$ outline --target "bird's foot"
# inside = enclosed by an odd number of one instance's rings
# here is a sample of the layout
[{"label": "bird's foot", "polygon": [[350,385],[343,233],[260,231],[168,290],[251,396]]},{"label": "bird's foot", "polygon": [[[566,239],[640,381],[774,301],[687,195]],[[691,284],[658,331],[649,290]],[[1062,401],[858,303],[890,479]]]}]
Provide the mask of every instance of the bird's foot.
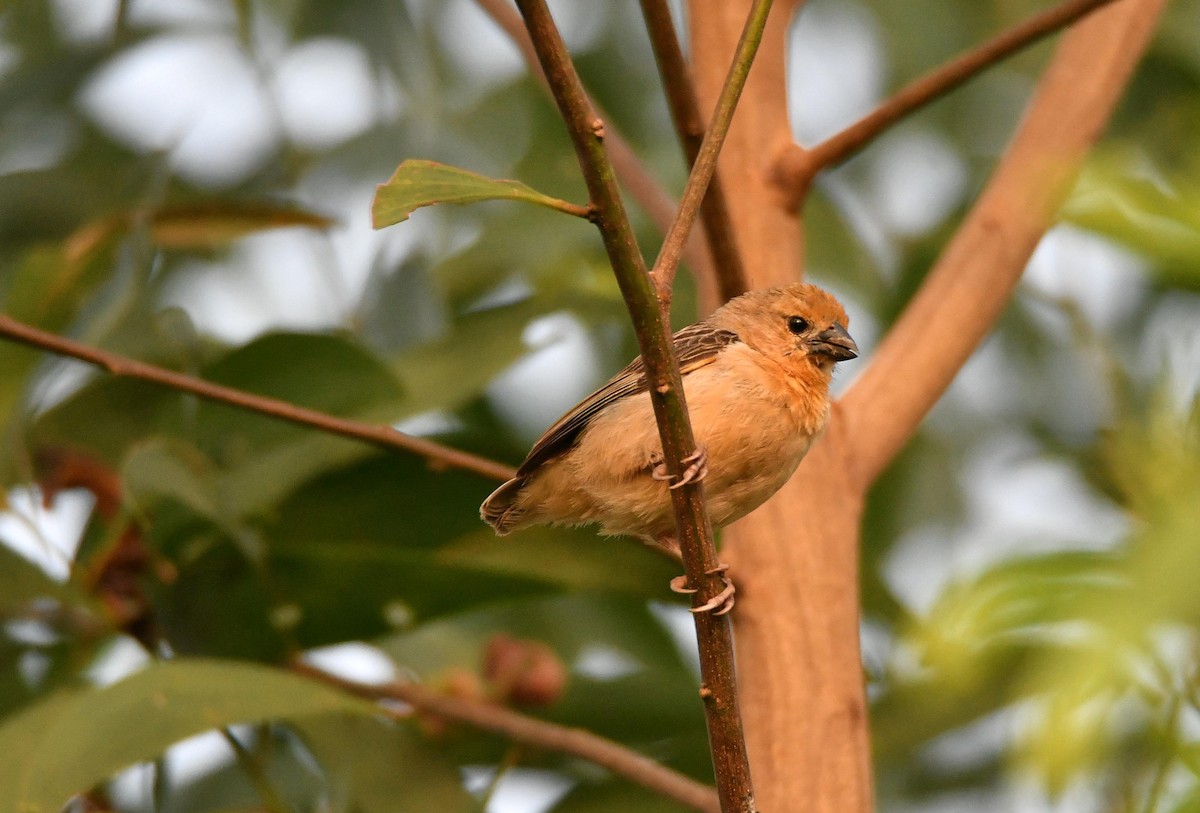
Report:
[{"label": "bird's foot", "polygon": [[708,474],[707,453],[705,447],[699,446],[692,454],[682,459],[681,463],[688,466],[677,481],[668,487],[673,490],[692,482],[696,482],[703,479]]},{"label": "bird's foot", "polygon": [[[692,454],[682,459],[681,463],[687,467],[677,480],[669,485],[669,489],[674,490],[692,482],[696,482],[703,479],[708,474],[707,453],[703,446],[699,446]],[[651,459],[651,477],[656,480],[670,482],[677,479],[670,474],[660,452]]]},{"label": "bird's foot", "polygon": [[[736,589],[732,581],[723,574],[729,569],[729,565],[721,563],[716,567],[706,571],[706,575],[713,575],[720,574],[724,585],[722,591],[705,603],[691,609],[692,613],[714,611],[714,615],[725,615],[734,608]],[[670,580],[670,589],[676,593],[687,594],[693,594],[697,592],[696,588],[689,588],[686,575],[682,575]]]},{"label": "bird's foot", "polygon": [[654,452],[650,457],[651,475],[652,479],[663,481],[670,481],[672,478],[667,468],[662,452]]}]

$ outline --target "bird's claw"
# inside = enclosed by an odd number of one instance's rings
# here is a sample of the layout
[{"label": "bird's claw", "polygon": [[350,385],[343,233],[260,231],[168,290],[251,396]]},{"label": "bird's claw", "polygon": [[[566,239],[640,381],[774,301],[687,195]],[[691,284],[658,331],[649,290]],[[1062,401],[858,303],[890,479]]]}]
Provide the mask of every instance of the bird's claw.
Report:
[{"label": "bird's claw", "polygon": [[[720,574],[724,585],[723,590],[711,599],[698,607],[691,608],[691,613],[698,613],[714,611],[714,615],[724,615],[731,611],[735,603],[736,588],[731,580],[722,574],[729,570],[729,565],[723,563],[705,572],[707,576]],[[681,575],[671,580],[670,587],[673,592],[684,594],[695,594],[698,590],[687,586],[687,575]]]},{"label": "bird's claw", "polygon": [[[672,482],[668,489],[674,490],[692,482],[696,482],[703,479],[708,474],[707,457],[707,451],[701,445],[693,454],[681,459],[681,463],[687,466],[676,482]],[[665,462],[659,453],[652,460],[651,477],[656,480],[669,482],[676,479],[668,470]]]},{"label": "bird's claw", "polygon": [[684,574],[671,579],[669,584],[672,591],[681,594],[695,594],[698,590],[687,586],[687,576]]},{"label": "bird's claw", "polygon": [[673,490],[692,482],[700,481],[708,474],[707,453],[704,447],[700,446],[690,455],[682,459],[681,463],[688,466],[677,481],[668,487]]}]

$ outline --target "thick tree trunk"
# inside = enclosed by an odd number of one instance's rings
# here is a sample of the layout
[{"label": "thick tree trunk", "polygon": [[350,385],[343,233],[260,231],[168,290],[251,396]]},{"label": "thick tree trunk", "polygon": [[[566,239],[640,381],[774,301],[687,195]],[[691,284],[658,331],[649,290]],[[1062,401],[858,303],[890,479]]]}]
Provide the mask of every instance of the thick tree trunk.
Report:
[{"label": "thick tree trunk", "polygon": [[[798,217],[783,206],[783,198],[769,180],[776,152],[793,142],[787,115],[784,58],[791,3],[777,0],[732,124],[719,163],[719,174],[727,189],[736,241],[753,289],[799,281],[803,259],[802,234]],[[703,114],[710,115],[722,85],[751,4],[750,0],[691,0],[690,35],[693,73]],[[719,302],[704,302],[704,308],[711,311]]]},{"label": "thick tree trunk", "polygon": [[[723,556],[740,591],[735,619],[741,700],[756,793],[761,810],[815,813],[863,813],[873,807],[869,742],[859,645],[858,528],[866,492],[982,338],[1002,308],[1040,236],[1052,225],[1059,200],[1066,194],[1089,147],[1098,138],[1145,45],[1166,0],[1123,0],[1083,21],[1065,36],[1013,143],[982,196],[915,301],[882,344],[868,370],[834,411],[828,432],[784,489],[758,511],[725,531]],[[797,4],[778,2],[719,164],[750,285],[753,289],[798,280],[802,275],[802,226],[771,183],[771,165],[778,150],[791,139],[784,87],[786,30]],[[749,6],[749,0],[690,0],[692,63],[703,107],[711,109]],[[914,342],[933,326],[940,340]]]},{"label": "thick tree trunk", "polygon": [[[861,499],[850,487],[836,430],[817,446],[788,485],[763,508],[723,532],[724,554],[739,590],[735,626],[743,716],[758,802],[763,811],[805,810],[843,813],[870,809],[872,787],[858,634],[859,618],[857,552]],[[769,176],[777,153],[793,141],[787,114],[785,76],[786,34],[795,4],[777,3],[719,163],[751,288],[762,288],[796,281],[802,278],[803,238],[800,219],[788,209]],[[690,23],[693,63],[702,104],[711,110],[749,7],[749,0],[692,0]]]}]

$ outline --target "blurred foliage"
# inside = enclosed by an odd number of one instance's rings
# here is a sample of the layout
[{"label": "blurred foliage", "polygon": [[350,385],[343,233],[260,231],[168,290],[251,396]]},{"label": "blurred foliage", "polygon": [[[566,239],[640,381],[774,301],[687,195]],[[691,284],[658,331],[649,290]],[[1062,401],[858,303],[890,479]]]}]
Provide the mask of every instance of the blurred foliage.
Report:
[{"label": "blurred foliage", "polygon": [[[137,382],[109,377],[11,343],[0,346],[0,792],[0,808],[52,812],[77,791],[119,811],[481,810],[481,795],[465,773],[519,766],[551,772],[568,788],[553,810],[669,811],[680,807],[576,759],[521,748],[471,728],[379,719],[367,705],[281,669],[296,655],[353,641],[437,689],[491,695],[496,641],[523,640],[550,669],[556,689],[526,713],[599,732],[705,782],[711,778],[691,651],[672,636],[685,612],[665,586],[676,567],[640,544],[542,528],[499,542],[476,518],[490,482]],[[150,3],[18,0],[0,5],[0,310],[39,327],[231,386],[363,421],[396,422],[492,458],[517,462],[531,438],[523,406],[567,405],[635,352],[620,298],[593,229],[576,217],[512,201],[421,209],[396,228],[371,233],[370,193],[408,159],[433,160],[484,178],[411,201],[541,195],[579,203],[585,193],[560,121],[499,34],[470,1]],[[872,492],[863,528],[863,603],[880,809],[1200,810],[1198,579],[1200,530],[1200,302],[1200,2],[1177,0],[1050,240],[996,334]],[[988,174],[1051,47],[1042,44],[927,109],[819,184],[806,212],[811,273],[852,304],[857,336],[877,336],[903,309]],[[684,179],[635,4],[556,4],[585,81],[644,160],[676,192]],[[838,80],[892,88],[1045,4],[1031,0],[862,2],[813,0],[806,18],[841,21],[871,48],[874,75],[844,69]],[[567,313],[594,361],[577,375],[525,373],[566,344],[543,317]],[[913,142],[937,145],[929,165],[954,183],[896,188]],[[90,509],[67,554],[42,514],[85,496]],[[138,80],[161,73],[172,81],[113,93],[116,70],[153,51]],[[1067,482],[1043,494],[1035,477],[1016,500],[996,502],[1033,467]],[[177,742],[232,725],[215,760]],[[681,273],[675,320],[692,321],[693,288]],[[174,65],[185,46],[212,60],[186,77]],[[651,255],[660,237],[632,206],[642,248]],[[537,384],[513,404],[511,369]]]}]

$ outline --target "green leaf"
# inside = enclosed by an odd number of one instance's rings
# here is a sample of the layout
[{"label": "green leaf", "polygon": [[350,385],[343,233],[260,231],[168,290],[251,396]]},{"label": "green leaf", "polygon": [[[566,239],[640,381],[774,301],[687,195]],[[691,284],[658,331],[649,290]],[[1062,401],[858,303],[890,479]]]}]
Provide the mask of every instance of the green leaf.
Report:
[{"label": "green leaf", "polygon": [[293,718],[336,711],[371,714],[374,706],[332,688],[285,672],[240,663],[197,660],[179,660],[151,666],[111,686],[65,690],[6,720],[0,730],[0,808],[18,813],[58,813],[70,796],[87,790],[125,767],[158,756],[173,743],[220,726],[270,719]]},{"label": "green leaf", "polygon": [[1200,810],[1200,788],[1194,787],[1173,802],[1172,806],[1168,809],[1168,813],[1195,813]]},{"label": "green leaf", "polygon": [[30,443],[33,448],[67,448],[85,453],[115,468],[119,465],[130,447],[155,431],[169,429],[175,422],[169,408],[179,404],[180,396],[164,388],[128,379],[97,377],[77,392],[40,415],[31,428]]},{"label": "green leaf", "polygon": [[[396,419],[404,390],[379,359],[347,337],[277,332],[260,338],[205,369],[204,376],[217,383],[324,412],[370,422],[383,422]],[[195,440],[223,471],[222,491],[233,513],[242,517],[271,510],[292,488],[319,473],[375,454],[369,445],[217,403],[205,402],[197,406]]]},{"label": "green leaf", "polygon": [[[277,663],[287,656],[288,642],[274,616],[275,600],[262,568],[249,557],[245,540],[231,538],[220,529],[192,520],[173,523],[161,518],[151,529],[151,544],[171,558],[178,572],[176,577],[167,583],[150,582],[154,612],[165,639],[170,641],[175,652],[186,655],[235,658]],[[159,525],[170,526],[170,531],[160,530]]]},{"label": "green leaf", "polygon": [[1149,175],[1142,167],[1144,156],[1127,148],[1111,148],[1092,156],[1063,209],[1064,218],[1082,227],[1103,234],[1153,261],[1152,269],[1165,283],[1196,291],[1200,287],[1200,178],[1185,178],[1181,172]]},{"label": "green leaf", "polygon": [[459,168],[431,161],[410,159],[403,162],[387,182],[378,186],[372,208],[374,228],[379,229],[402,222],[416,209],[443,203],[466,204],[490,200],[507,200],[524,201],[582,216],[587,213],[585,209],[539,192],[519,181],[494,179]]},{"label": "green leaf", "polygon": [[[154,432],[187,440],[220,471],[222,507],[230,519],[268,511],[294,487],[317,473],[374,454],[368,445],[226,405],[204,402],[146,382],[100,377],[41,416],[33,429],[34,446],[59,446],[82,449],[116,467],[135,445]],[[390,371],[373,355],[346,337],[315,334],[276,333],[263,336],[201,369],[200,376],[217,383],[340,416],[379,421],[393,420],[401,408],[402,388]]]},{"label": "green leaf", "polygon": [[[306,646],[380,635],[396,628],[397,618],[419,621],[499,599],[550,592],[559,586],[539,573],[508,572],[461,557],[443,560],[437,551],[448,542],[485,527],[478,518],[478,505],[493,484],[462,472],[431,473],[423,461],[404,455],[376,455],[355,465],[319,476],[290,494],[262,530],[275,595],[301,612],[294,632]],[[493,544],[502,546],[506,543],[493,537]]]},{"label": "green leaf", "polygon": [[622,781],[609,781],[601,784],[590,782],[580,783],[551,809],[556,813],[608,813],[613,810],[625,813],[687,813],[694,809],[638,785]]},{"label": "green leaf", "polygon": [[[103,280],[108,268],[101,264],[74,260],[68,251],[56,246],[38,245],[25,252],[15,266],[0,268],[0,307],[7,316],[49,331],[59,331],[72,321],[88,297]],[[33,348],[5,340],[0,343],[0,429],[20,415],[20,400],[29,387],[29,378],[45,355]],[[0,475],[6,483],[15,481],[12,462],[16,431],[9,430],[0,435]]]},{"label": "green leaf", "polygon": [[1080,659],[1081,649],[1062,633],[1080,618],[1081,608],[1088,602],[1116,603],[1128,595],[1128,582],[1121,577],[1121,558],[1107,552],[1063,551],[1002,561],[975,577],[949,584],[925,617],[914,622],[904,637],[906,648],[920,661],[921,671],[893,676],[871,710],[873,746],[886,759],[902,759],[927,740],[977,720],[1033,693],[1026,676],[1047,658]]},{"label": "green leaf", "polygon": [[273,591],[280,601],[299,612],[291,633],[304,646],[318,646],[341,641],[374,637],[411,623],[489,602],[552,592],[555,587],[530,575],[515,573],[500,574],[466,563],[444,564],[428,552],[374,544],[365,544],[346,539],[335,539],[324,542],[290,543],[284,539],[271,547],[269,564]]},{"label": "green leaf", "polygon": [[[315,763],[310,753],[297,743],[289,721],[287,725],[266,723],[254,725],[250,732],[241,727],[234,733],[262,774],[252,779],[246,763],[237,761],[229,747],[230,758],[198,775],[190,771],[171,771],[169,791],[160,795],[155,813],[273,813],[277,811],[317,811],[329,795],[328,784],[320,766]],[[264,808],[262,779],[272,787],[282,803],[283,808]]]},{"label": "green leaf", "polygon": [[392,813],[396,811],[436,811],[440,813],[475,813],[479,803],[465,792],[457,768],[414,732],[411,725],[403,725],[382,719],[337,713],[310,717],[291,724],[328,773],[335,798],[332,809],[358,811],[362,813]]},{"label": "green leaf", "polygon": [[[217,383],[340,416],[355,415],[369,418],[390,413],[401,396],[400,385],[379,359],[348,336],[280,332],[265,335],[230,353],[204,370],[203,377]],[[220,404],[205,402],[199,407],[200,448],[210,451],[235,446],[242,455],[254,455],[298,432],[315,431]],[[238,436],[231,440],[230,432]]]},{"label": "green leaf", "polygon": [[442,547],[436,556],[439,562],[469,565],[478,570],[504,575],[521,575],[538,578],[563,587],[584,590],[608,590],[667,600],[680,601],[667,587],[671,578],[680,572],[680,564],[672,562],[646,545],[633,540],[600,538],[591,530],[549,528],[542,526],[524,530],[506,539],[500,539],[488,528],[466,535]]},{"label": "green leaf", "polygon": [[[568,294],[580,303],[612,303],[611,312],[627,320],[618,289],[602,247],[587,224],[549,222],[544,212],[527,207],[504,207],[498,211],[487,213],[486,226],[475,241],[434,266],[433,276],[439,288],[454,303],[469,304],[504,282],[517,278],[532,285],[540,297],[562,303]],[[514,239],[514,235],[537,235],[530,239]]]},{"label": "green leaf", "polygon": [[85,224],[75,231],[66,242],[67,254],[78,262],[98,258],[104,250],[143,224],[153,245],[168,249],[211,249],[226,245],[240,238],[257,232],[280,228],[297,227],[325,229],[335,225],[331,219],[297,207],[264,202],[251,202],[232,200],[208,200],[192,203],[169,204],[150,210],[127,210],[105,216]]},{"label": "green leaf", "polygon": [[456,322],[448,333],[439,340],[409,349],[402,353],[393,366],[405,389],[402,415],[412,415],[435,409],[454,410],[481,393],[494,377],[530,351],[522,337],[526,327],[531,320],[546,313],[545,303],[528,300],[516,304],[494,308],[465,315]]},{"label": "green leaf", "polygon": [[942,669],[974,671],[971,662],[985,648],[1016,636],[1051,633],[1047,625],[1077,620],[1081,605],[1094,602],[1110,603],[1128,593],[1128,583],[1119,569],[1123,559],[1109,552],[1063,551],[1012,559],[999,563],[973,579],[949,584],[921,624],[912,639],[928,663]]},{"label": "green leaf", "polygon": [[0,618],[6,618],[31,601],[42,598],[52,598],[64,600],[73,600],[77,599],[72,588],[68,585],[54,581],[39,567],[15,552],[0,539]]},{"label": "green leaf", "polygon": [[[101,639],[105,625],[100,612],[92,608],[90,600],[76,594],[72,584],[55,582],[38,567],[10,549],[0,539],[0,718],[20,708],[34,697],[72,678],[89,661],[92,647]],[[14,634],[18,625],[7,626],[8,622],[40,617],[44,631],[54,637],[29,640]],[[32,680],[29,671],[30,659],[46,669]],[[53,601],[59,602],[62,612],[58,613]]]},{"label": "green leaf", "polygon": [[326,472],[293,491],[278,508],[276,519],[265,531],[271,539],[287,545],[344,541],[413,549],[429,550],[483,527],[477,508],[495,484],[476,475],[459,471],[431,472],[427,464],[413,455],[375,455],[348,466]]},{"label": "green leaf", "polygon": [[166,437],[152,437],[132,447],[122,467],[121,480],[125,492],[140,509],[147,510],[158,500],[175,499],[197,513],[216,522],[221,519],[222,513],[217,494],[216,474],[211,463],[193,446]]}]

